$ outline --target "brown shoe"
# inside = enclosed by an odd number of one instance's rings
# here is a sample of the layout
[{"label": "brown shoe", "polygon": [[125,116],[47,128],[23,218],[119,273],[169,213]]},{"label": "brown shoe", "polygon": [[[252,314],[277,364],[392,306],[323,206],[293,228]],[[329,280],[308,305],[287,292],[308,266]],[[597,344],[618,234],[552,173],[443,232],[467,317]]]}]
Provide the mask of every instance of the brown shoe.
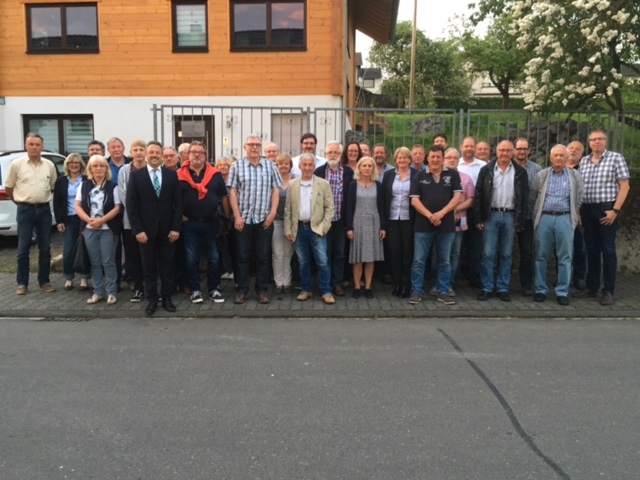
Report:
[{"label": "brown shoe", "polygon": [[56,290],[54,286],[49,283],[47,283],[40,286],[40,289],[47,293],[55,292]]},{"label": "brown shoe", "polygon": [[269,304],[270,302],[270,300],[267,294],[268,293],[260,293],[259,296],[258,300],[260,304]]},{"label": "brown shoe", "polygon": [[345,289],[340,285],[336,285],[333,290],[334,294],[339,297],[341,297],[345,296]]},{"label": "brown shoe", "polygon": [[322,298],[325,304],[335,304],[335,300],[332,294],[330,293],[328,293],[324,295],[323,294]]},{"label": "brown shoe", "polygon": [[236,293],[234,301],[235,304],[243,304],[245,301],[245,295],[242,293]]},{"label": "brown shoe", "polygon": [[19,285],[16,290],[16,294],[19,295],[23,295],[27,293],[28,291],[28,290],[27,286],[23,285]]},{"label": "brown shoe", "polygon": [[612,295],[610,292],[604,291],[600,299],[600,304],[604,306],[612,305],[613,301]]},{"label": "brown shoe", "polygon": [[297,299],[299,301],[305,301],[309,299],[312,295],[311,296],[311,292],[306,291],[302,291],[298,294]]}]

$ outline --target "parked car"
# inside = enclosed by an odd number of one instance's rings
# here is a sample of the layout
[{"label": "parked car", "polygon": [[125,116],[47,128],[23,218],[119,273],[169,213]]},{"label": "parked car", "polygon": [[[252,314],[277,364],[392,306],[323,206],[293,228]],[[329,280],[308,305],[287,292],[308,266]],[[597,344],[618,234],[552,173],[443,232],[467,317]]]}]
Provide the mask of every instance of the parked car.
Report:
[{"label": "parked car", "polygon": [[[4,178],[6,177],[9,165],[13,160],[27,156],[27,151],[9,151],[5,152],[0,152],[0,235],[7,236],[17,236],[16,206],[9,198],[4,187]],[[59,176],[64,175],[63,165],[66,158],[59,154],[45,151],[40,155],[52,161],[56,167]],[[52,225],[56,224],[54,218]]]}]

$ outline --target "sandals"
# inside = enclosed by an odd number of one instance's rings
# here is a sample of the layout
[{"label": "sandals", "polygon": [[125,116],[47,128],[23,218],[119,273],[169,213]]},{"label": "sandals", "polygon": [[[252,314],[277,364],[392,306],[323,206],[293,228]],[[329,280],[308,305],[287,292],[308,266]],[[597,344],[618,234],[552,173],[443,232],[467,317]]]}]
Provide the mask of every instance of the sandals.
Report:
[{"label": "sandals", "polygon": [[107,302],[108,305],[112,305],[116,303],[117,301],[117,299],[115,295],[110,295],[112,294],[108,295]]},{"label": "sandals", "polygon": [[67,280],[66,282],[65,280],[64,289],[65,291],[69,291],[73,289],[74,288],[73,281],[69,280]]},{"label": "sandals", "polygon": [[95,304],[103,300],[103,297],[99,295],[95,294],[93,294],[87,301],[86,303],[90,305]]}]

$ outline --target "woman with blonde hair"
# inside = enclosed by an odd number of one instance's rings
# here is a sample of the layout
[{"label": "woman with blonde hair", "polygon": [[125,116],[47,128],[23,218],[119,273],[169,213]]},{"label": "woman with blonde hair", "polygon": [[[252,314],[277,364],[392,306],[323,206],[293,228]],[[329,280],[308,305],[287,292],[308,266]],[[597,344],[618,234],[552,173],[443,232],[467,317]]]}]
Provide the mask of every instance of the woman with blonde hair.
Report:
[{"label": "woman with blonde hair", "polygon": [[283,186],[279,188],[279,201],[274,226],[272,241],[272,264],[274,280],[276,285],[274,294],[290,293],[292,276],[291,261],[294,251],[294,244],[284,236],[284,212],[287,194],[293,163],[291,157],[286,154],[279,154],[275,160],[278,170],[283,181]]},{"label": "woman with blonde hair", "polygon": [[378,176],[375,161],[370,157],[362,157],[357,163],[354,173],[354,180],[350,183],[348,190],[345,227],[350,244],[349,262],[353,265],[354,289],[352,296],[357,299],[361,297],[360,282],[364,271],[365,290],[363,295],[367,298],[373,298],[374,294],[371,287],[374,270],[374,262],[384,260],[383,241],[386,235],[386,221],[384,213],[384,209],[382,185],[377,181]]},{"label": "woman with blonde hair", "polygon": [[108,305],[116,304],[117,276],[115,257],[121,227],[121,223],[117,218],[120,208],[120,200],[118,190],[115,184],[111,182],[112,174],[108,163],[102,155],[95,155],[90,158],[87,167],[87,179],[78,190],[75,203],[75,210],[81,221],[82,231],[91,262],[91,277],[94,289],[93,295],[87,300],[87,304],[94,304],[104,299],[106,290]]},{"label": "woman with blonde hair", "polygon": [[[74,275],[72,251],[80,233],[80,219],[75,210],[75,200],[78,189],[85,179],[85,163],[80,153],[72,153],[64,160],[63,169],[65,174],[57,179],[54,189],[53,202],[54,214],[58,231],[63,234],[63,276],[65,280],[64,289],[69,290],[74,288],[73,281]],[[87,283],[88,275],[80,275],[80,290],[85,292],[89,288]]]}]

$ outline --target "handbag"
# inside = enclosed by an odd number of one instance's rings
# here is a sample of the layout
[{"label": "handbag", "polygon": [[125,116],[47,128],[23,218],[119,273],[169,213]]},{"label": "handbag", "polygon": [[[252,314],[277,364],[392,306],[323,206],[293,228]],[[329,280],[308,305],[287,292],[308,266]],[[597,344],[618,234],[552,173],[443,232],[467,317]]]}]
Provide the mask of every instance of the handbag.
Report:
[{"label": "handbag", "polygon": [[76,242],[72,250],[71,255],[73,259],[73,269],[75,273],[87,275],[91,273],[91,265],[89,255],[87,250],[84,236],[80,233]]}]

